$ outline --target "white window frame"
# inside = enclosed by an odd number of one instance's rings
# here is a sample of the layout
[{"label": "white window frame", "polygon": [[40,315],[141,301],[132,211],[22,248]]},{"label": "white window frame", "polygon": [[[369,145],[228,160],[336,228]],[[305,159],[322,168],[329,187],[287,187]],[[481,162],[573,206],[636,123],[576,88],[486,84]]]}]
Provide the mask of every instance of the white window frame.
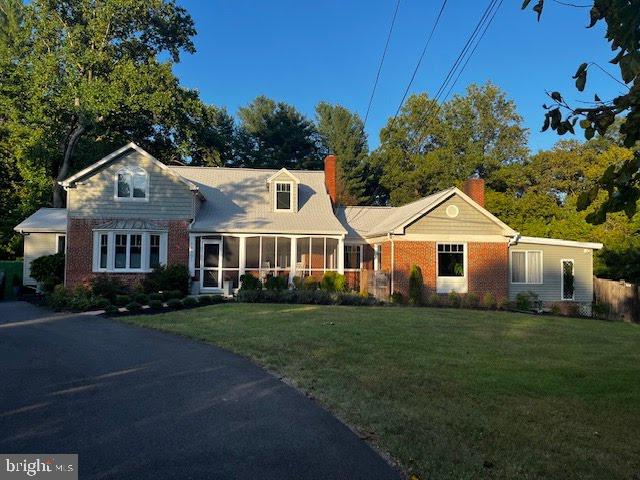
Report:
[{"label": "white window frame", "polygon": [[[518,285],[542,285],[544,282],[544,254],[543,250],[532,250],[518,249],[516,250],[511,250],[509,258],[509,280],[511,284]],[[525,282],[513,282],[513,254],[516,252],[525,253]],[[540,261],[541,269],[540,282],[529,282],[529,253],[531,252],[536,253],[536,252],[540,253]]]},{"label": "white window frame", "polygon": [[[222,264],[223,260],[223,238],[218,239],[201,239],[200,254],[200,290],[206,292],[220,291],[223,289],[222,280],[222,274],[223,268]],[[204,267],[204,254],[206,245],[218,245],[218,267]],[[204,284],[205,272],[208,270],[217,271],[218,275],[218,287],[205,287]]]},{"label": "white window frame", "polygon": [[374,271],[379,271],[381,266],[381,244],[378,243],[373,245],[374,249]]},{"label": "white window frame", "polygon": [[[359,251],[360,258],[359,267],[357,268],[346,268],[346,264],[344,270],[345,271],[358,271],[363,269],[363,261],[364,263],[363,255],[364,253],[363,244],[361,244],[345,243],[343,247],[344,251],[348,247],[358,247]],[[345,265],[346,263],[346,257],[347,259],[346,252],[343,255]]]},{"label": "white window frame", "polygon": [[[67,247],[67,243],[66,234],[56,234],[56,253],[64,253],[66,256]],[[59,241],[62,236],[65,240],[64,251],[62,252],[59,251]]]},{"label": "white window frame", "polygon": [[[436,293],[450,293],[451,291],[455,291],[459,293],[468,293],[468,278],[469,274],[468,261],[468,244],[465,242],[438,242],[435,247],[436,265]],[[439,245],[463,245],[463,264],[464,276],[439,276]],[[458,252],[442,252],[445,253],[460,253]]]},{"label": "white window frame", "polygon": [[[293,188],[294,182],[290,181],[275,181],[273,187],[274,194],[273,192],[274,211],[279,212],[294,212],[293,203],[294,203]],[[278,208],[277,204],[277,200],[278,186],[280,185],[289,185],[289,192],[290,204],[288,209],[284,209]]]},{"label": "white window frame", "polygon": [[[153,270],[150,266],[150,235],[160,235],[160,244],[159,261],[160,265],[167,265],[167,246],[168,236],[167,232],[159,231],[121,230],[94,230],[93,235],[93,272],[124,273],[148,273]],[[130,268],[130,243],[131,235],[142,235],[141,256],[141,268]],[[125,268],[115,268],[115,235],[127,235]],[[107,268],[100,268],[100,243],[102,235],[107,235]]]},{"label": "white window frame", "polygon": [[[575,260],[572,258],[565,258],[560,260],[560,276],[561,278],[560,297],[562,301],[571,301],[575,300]],[[572,264],[572,274],[574,279],[574,283],[573,294],[571,298],[564,298],[564,262],[569,262],[569,260]]]},{"label": "white window frame", "polygon": [[[114,176],[114,194],[113,196],[115,201],[124,202],[149,202],[149,175],[147,171],[140,167],[125,166],[119,169]],[[131,179],[129,197],[120,197],[118,194],[118,178],[121,173],[126,173],[130,175]],[[145,180],[145,197],[134,197],[134,184],[133,177],[136,175],[144,174]]]}]

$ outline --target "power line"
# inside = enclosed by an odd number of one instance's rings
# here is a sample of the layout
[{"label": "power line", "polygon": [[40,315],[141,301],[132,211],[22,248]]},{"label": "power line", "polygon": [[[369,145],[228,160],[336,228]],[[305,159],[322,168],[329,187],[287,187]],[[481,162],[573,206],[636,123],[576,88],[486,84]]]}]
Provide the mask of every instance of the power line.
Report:
[{"label": "power line", "polygon": [[397,0],[389,31],[387,37],[385,45],[379,65],[370,97],[367,108],[363,124],[365,127],[367,122],[370,110],[377,86],[387,51],[399,8],[400,4],[400,0]]},{"label": "power line", "polygon": [[424,57],[433,35],[437,27],[448,0],[443,0],[441,7],[436,19],[425,44],[420,56],[414,69],[413,73],[409,82],[405,90],[399,105],[393,118],[397,117],[411,87]]},{"label": "power line", "polygon": [[442,101],[446,102],[450,94],[470,60],[474,54],[476,50],[494,19],[504,0],[500,0],[491,17],[485,26],[473,49],[467,57],[462,67],[458,72],[455,79],[448,89],[447,93]]}]

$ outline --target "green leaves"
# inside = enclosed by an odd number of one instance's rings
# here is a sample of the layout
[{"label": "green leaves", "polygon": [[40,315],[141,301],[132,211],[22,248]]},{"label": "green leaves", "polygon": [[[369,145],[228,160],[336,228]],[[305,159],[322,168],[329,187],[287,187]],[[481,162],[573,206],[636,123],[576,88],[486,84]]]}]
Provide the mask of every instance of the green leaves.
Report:
[{"label": "green leaves", "polygon": [[537,20],[540,21],[544,5],[544,0],[539,0],[537,4],[533,7],[533,11],[537,13]]},{"label": "green leaves", "polygon": [[576,73],[573,77],[576,81],[575,84],[577,89],[582,92],[586,86],[588,63],[582,63],[579,67]]}]

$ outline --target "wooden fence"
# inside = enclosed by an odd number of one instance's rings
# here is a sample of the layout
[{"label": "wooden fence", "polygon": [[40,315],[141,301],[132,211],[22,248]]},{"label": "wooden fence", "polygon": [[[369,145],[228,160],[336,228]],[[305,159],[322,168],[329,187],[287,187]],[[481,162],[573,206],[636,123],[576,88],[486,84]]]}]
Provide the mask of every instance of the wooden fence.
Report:
[{"label": "wooden fence", "polygon": [[629,322],[640,322],[640,286],[622,280],[618,281],[594,277],[594,292],[596,304],[604,306],[604,311],[600,315],[612,320],[621,320]]}]

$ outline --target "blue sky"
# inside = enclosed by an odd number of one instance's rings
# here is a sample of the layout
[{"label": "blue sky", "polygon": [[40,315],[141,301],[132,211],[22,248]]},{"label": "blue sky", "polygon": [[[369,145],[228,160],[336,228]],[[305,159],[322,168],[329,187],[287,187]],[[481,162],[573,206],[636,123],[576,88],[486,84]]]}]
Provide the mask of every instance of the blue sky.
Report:
[{"label": "blue sky", "polygon": [[[205,101],[225,107],[232,113],[261,94],[293,104],[306,115],[314,118],[314,106],[321,100],[341,104],[364,116],[396,0],[325,0],[321,1],[285,0],[218,0],[212,1],[180,0],[195,19],[198,34],[195,40],[197,51],[194,55],[185,55],[175,71],[184,85],[198,89]],[[502,88],[515,103],[529,131],[531,151],[552,146],[558,138],[554,133],[540,133],[543,116],[541,105],[547,101],[545,90],[559,90],[570,100],[592,100],[594,91],[605,101],[621,91],[621,87],[599,70],[591,68],[585,94],[580,94],[574,89],[571,77],[582,61],[595,61],[617,77],[617,68],[607,63],[613,55],[604,39],[604,24],[586,30],[589,9],[565,7],[548,0],[540,23],[536,22],[534,12],[520,10],[521,0],[504,0],[502,7],[453,91],[462,92],[469,83],[491,81]],[[370,146],[377,147],[379,130],[395,112],[441,4],[439,0],[401,0],[400,9],[367,126]],[[488,0],[449,0],[411,91],[435,92],[488,4]]]}]

